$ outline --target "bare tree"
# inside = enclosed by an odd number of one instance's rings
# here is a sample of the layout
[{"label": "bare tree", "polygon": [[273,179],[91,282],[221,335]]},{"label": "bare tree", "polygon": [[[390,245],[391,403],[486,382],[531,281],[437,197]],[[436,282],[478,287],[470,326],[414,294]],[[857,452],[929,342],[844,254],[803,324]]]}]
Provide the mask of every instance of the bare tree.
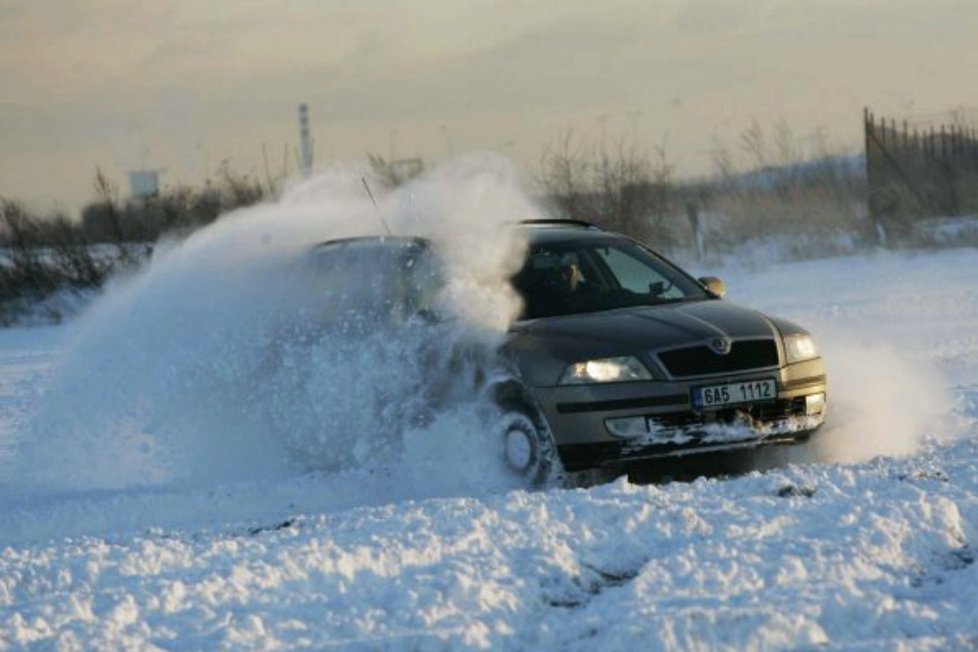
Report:
[{"label": "bare tree", "polygon": [[640,237],[655,237],[661,241],[669,238],[664,223],[670,198],[673,167],[668,161],[664,145],[649,151],[643,149],[629,135],[610,139],[606,133],[597,146],[575,139],[571,131],[566,131],[555,144],[546,146],[542,152],[539,182],[550,201],[567,217],[589,221]]},{"label": "bare tree", "polygon": [[740,144],[747,154],[756,168],[762,169],[768,166],[768,151],[764,132],[760,124],[756,118],[752,118],[750,125],[741,132],[740,137]]},{"label": "bare tree", "polygon": [[711,150],[712,156],[712,160],[715,171],[720,180],[725,183],[730,181],[736,173],[736,169],[730,148],[715,135],[713,137],[713,145]]},{"label": "bare tree", "polygon": [[785,120],[781,120],[775,125],[774,144],[775,154],[774,163],[777,165],[787,165],[798,162],[803,158],[799,150],[797,140],[791,127]]}]

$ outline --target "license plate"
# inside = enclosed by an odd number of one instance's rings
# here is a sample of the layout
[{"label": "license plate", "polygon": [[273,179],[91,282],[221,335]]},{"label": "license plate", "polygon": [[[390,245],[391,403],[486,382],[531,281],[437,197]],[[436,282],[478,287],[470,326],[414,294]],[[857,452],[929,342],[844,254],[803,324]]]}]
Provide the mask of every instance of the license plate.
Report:
[{"label": "license plate", "polygon": [[776,382],[772,379],[765,379],[715,385],[694,388],[692,392],[692,405],[697,408],[712,408],[738,404],[773,400],[777,398]]}]

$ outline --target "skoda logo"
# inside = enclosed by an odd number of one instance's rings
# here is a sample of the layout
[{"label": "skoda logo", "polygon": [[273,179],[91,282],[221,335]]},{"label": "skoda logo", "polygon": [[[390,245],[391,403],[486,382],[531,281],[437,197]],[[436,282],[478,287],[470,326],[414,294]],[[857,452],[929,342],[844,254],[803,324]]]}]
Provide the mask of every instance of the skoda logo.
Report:
[{"label": "skoda logo", "polygon": [[710,345],[711,349],[716,353],[721,355],[725,355],[730,353],[732,347],[732,343],[729,339],[722,337],[711,339]]}]

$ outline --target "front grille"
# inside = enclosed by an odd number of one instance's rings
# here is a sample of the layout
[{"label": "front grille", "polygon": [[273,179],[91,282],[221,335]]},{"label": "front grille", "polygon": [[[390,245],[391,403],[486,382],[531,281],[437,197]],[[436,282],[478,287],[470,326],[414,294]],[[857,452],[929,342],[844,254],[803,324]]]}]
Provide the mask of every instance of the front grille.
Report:
[{"label": "front grille", "polygon": [[676,378],[728,373],[773,367],[779,364],[777,345],[773,339],[738,341],[733,342],[730,352],[726,355],[718,354],[706,345],[677,349],[659,353],[658,357],[670,375]]}]

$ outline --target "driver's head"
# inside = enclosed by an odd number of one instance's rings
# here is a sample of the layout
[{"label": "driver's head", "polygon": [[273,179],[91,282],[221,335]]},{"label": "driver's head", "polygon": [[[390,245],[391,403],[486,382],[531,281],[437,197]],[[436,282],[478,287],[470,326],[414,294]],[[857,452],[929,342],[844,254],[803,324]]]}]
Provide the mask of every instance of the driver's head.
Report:
[{"label": "driver's head", "polygon": [[570,293],[576,291],[581,282],[585,280],[583,274],[580,269],[577,254],[566,254],[561,258],[560,265],[560,274],[564,285]]}]

